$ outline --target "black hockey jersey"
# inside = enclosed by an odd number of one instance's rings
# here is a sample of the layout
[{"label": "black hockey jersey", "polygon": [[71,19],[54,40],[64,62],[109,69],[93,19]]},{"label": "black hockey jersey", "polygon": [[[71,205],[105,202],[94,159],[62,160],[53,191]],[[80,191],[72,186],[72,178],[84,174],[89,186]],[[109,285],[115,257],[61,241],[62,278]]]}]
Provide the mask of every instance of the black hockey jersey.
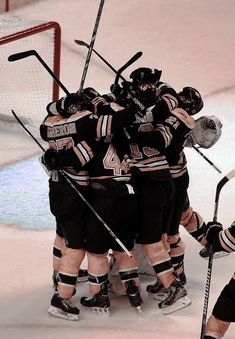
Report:
[{"label": "black hockey jersey", "polygon": [[99,141],[104,137],[110,136],[116,131],[127,125],[131,124],[135,119],[135,110],[131,109],[124,109],[118,106],[116,111],[111,108],[106,112],[111,113],[98,116],[93,114],[89,111],[80,111],[66,118],[59,116],[48,116],[40,127],[41,138],[49,143],[49,148],[52,148],[56,150],[62,159],[64,165],[63,169],[69,173],[72,178],[80,184],[82,184],[85,180],[84,172],[82,172],[82,182],[80,179],[79,169],[89,162],[93,157],[95,152],[97,152],[99,148]]},{"label": "black hockey jersey", "polygon": [[[170,94],[166,94],[155,105],[149,108],[146,117],[145,122],[139,123],[127,128],[127,134],[129,134],[129,152],[127,151],[130,158],[130,167],[138,169],[139,172],[143,174],[150,174],[155,177],[162,178],[167,177],[169,172],[169,165],[174,166],[178,164],[182,153],[184,140],[195,124],[194,119],[189,116],[185,111],[177,107],[178,103],[177,98]],[[176,172],[176,168],[174,168],[174,172]],[[183,170],[181,166],[180,171]]]},{"label": "black hockey jersey", "polygon": [[118,181],[130,181],[130,174],[129,169],[125,161],[126,160],[121,161],[114,146],[113,146],[108,139],[107,141],[103,140],[100,145],[99,152],[96,153],[92,161],[88,164],[88,169],[91,181],[95,180],[114,179]]},{"label": "black hockey jersey", "polygon": [[[150,154],[150,146],[152,150],[152,153],[158,149],[158,164],[163,158],[159,156],[165,156],[169,166],[172,177],[176,177],[183,174],[186,170],[186,159],[183,153],[184,144],[189,132],[190,132],[195,125],[195,120],[182,109],[177,107],[178,103],[177,98],[176,98],[170,94],[165,94],[162,98],[155,106],[149,108],[147,116],[148,122],[143,123],[127,129],[132,136],[132,140],[136,142],[135,146],[131,145],[130,147],[140,150],[141,147],[144,155]],[[143,160],[139,158],[132,152],[131,157],[138,161],[135,166],[141,169],[140,164],[144,162],[146,168],[147,161],[142,156]],[[157,160],[149,156],[148,164],[154,169],[153,163],[149,159]]]}]

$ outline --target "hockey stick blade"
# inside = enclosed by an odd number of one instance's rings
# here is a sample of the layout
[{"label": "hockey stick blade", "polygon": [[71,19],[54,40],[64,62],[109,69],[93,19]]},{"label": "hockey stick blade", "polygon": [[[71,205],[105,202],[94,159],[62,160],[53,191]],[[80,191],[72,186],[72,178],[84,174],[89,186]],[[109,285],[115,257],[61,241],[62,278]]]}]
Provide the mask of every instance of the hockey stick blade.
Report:
[{"label": "hockey stick blade", "polygon": [[143,53],[141,52],[137,52],[136,54],[132,56],[132,58],[127,61],[117,72],[117,73],[114,84],[117,84],[120,77],[120,74],[127,68],[142,56]]},{"label": "hockey stick blade", "polygon": [[38,53],[36,50],[30,50],[26,51],[10,55],[8,58],[8,62],[9,60],[10,62],[26,58],[30,56],[35,56],[37,59],[41,64],[47,71],[52,77],[56,82],[62,89],[65,93],[67,95],[71,94],[70,93],[67,88],[63,85],[59,79],[50,68],[48,65],[42,58]]},{"label": "hockey stick blade", "polygon": [[235,169],[232,169],[227,175],[223,177],[217,185],[216,192],[215,201],[214,216],[213,221],[216,221],[217,219],[218,204],[219,200],[220,192],[224,185],[231,179],[235,177]]},{"label": "hockey stick blade", "polygon": [[30,50],[22,52],[21,52],[14,54],[13,54],[8,57],[8,61],[11,62],[26,58],[30,56],[35,55],[37,52],[34,50]]},{"label": "hockey stick blade", "polygon": [[81,40],[79,40],[75,39],[74,42],[79,45],[84,46],[88,48],[89,48],[89,44]]},{"label": "hockey stick blade", "polygon": [[[107,61],[104,57],[93,48],[93,53],[94,53],[110,68],[116,75],[118,71]],[[81,40],[74,40],[76,44],[81,45],[79,46],[84,46],[88,48],[89,48],[89,44]],[[126,80],[121,74],[120,77],[123,81],[127,81]]]}]

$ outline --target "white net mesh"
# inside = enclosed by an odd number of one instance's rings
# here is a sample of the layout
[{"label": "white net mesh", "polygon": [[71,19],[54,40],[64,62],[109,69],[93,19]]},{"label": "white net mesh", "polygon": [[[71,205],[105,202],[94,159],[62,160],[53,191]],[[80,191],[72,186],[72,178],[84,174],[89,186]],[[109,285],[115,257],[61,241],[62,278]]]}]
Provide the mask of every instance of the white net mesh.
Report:
[{"label": "white net mesh", "polygon": [[[39,21],[28,22],[15,20],[0,22],[0,65],[1,69],[0,86],[1,99],[0,104],[0,120],[7,122],[14,120],[11,111],[12,108],[20,118],[25,119],[36,128],[38,128],[46,114],[46,105],[52,100],[53,86],[53,80],[51,76],[41,64],[35,56],[31,56],[23,59],[12,62],[8,62],[8,57],[13,54],[30,50],[35,50],[53,71],[54,58],[55,29],[51,29],[34,34],[24,38],[22,32],[27,29],[35,27],[46,23]],[[11,42],[3,43],[4,37],[17,33],[17,39]]]}]

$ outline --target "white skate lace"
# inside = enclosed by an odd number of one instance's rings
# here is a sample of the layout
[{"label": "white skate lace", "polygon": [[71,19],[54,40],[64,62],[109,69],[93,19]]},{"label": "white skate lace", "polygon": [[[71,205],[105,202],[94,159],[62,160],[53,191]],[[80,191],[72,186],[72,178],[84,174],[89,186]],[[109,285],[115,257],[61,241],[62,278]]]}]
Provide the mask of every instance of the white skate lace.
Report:
[{"label": "white skate lace", "polygon": [[75,308],[73,309],[77,308],[72,304],[70,300],[66,299],[63,299],[63,303],[69,308]]}]

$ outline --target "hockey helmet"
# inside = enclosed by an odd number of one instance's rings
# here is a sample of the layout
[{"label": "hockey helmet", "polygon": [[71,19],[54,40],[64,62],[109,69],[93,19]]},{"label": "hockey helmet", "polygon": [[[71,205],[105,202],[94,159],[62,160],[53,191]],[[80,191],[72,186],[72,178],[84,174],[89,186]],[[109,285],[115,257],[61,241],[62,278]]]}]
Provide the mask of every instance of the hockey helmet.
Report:
[{"label": "hockey helmet", "polygon": [[187,86],[189,87],[184,87],[182,91],[177,94],[180,96],[181,102],[181,107],[190,115],[194,115],[200,111],[203,107],[204,105],[203,100],[199,91],[192,87],[191,87]]},{"label": "hockey helmet", "polygon": [[81,94],[77,93],[72,93],[59,99],[60,100],[51,103],[47,105],[47,112],[52,115],[60,115],[66,117],[70,117],[68,116],[72,115],[78,111],[84,110],[88,110],[93,111],[93,105],[91,101],[92,99],[89,97],[87,92],[83,94],[84,89]]},{"label": "hockey helmet", "polygon": [[130,78],[132,79],[133,84],[139,85],[141,83],[151,83],[152,85],[156,85],[156,84],[160,79],[162,72],[162,71],[157,69],[151,68],[142,67],[135,70],[130,74]]}]

